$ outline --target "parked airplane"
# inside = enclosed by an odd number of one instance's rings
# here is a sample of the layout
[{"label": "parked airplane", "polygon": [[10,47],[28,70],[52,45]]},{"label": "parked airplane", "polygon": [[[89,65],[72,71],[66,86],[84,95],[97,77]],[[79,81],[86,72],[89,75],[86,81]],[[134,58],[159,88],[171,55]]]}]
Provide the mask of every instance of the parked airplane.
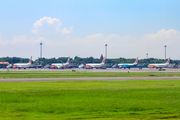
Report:
[{"label": "parked airplane", "polygon": [[118,64],[118,65],[120,69],[123,68],[125,69],[128,68],[130,69],[132,67],[136,67],[138,64],[138,56],[137,58],[133,64]]},{"label": "parked airplane", "polygon": [[112,69],[117,68],[119,68],[118,64],[114,64],[112,67]]},{"label": "parked airplane", "polygon": [[69,57],[66,63],[62,64],[63,63],[53,63],[51,64],[51,68],[53,69],[57,68],[55,69],[64,69],[69,67],[69,65],[70,57]]},{"label": "parked airplane", "polygon": [[60,69],[61,68],[63,64],[61,63],[52,63],[50,67],[52,69]]},{"label": "parked airplane", "polygon": [[13,64],[13,68],[15,69],[16,68],[22,69],[21,68],[25,69],[31,66],[32,60],[32,55],[28,63],[17,63]]},{"label": "parked airplane", "polygon": [[84,69],[85,68],[85,64],[82,64],[78,66],[79,69],[83,68]]},{"label": "parked airplane", "polygon": [[104,67],[105,63],[105,59],[107,58],[103,58],[102,62],[100,64],[96,64],[90,63],[85,65],[86,70],[87,69],[91,69],[96,68],[97,69],[101,68],[105,69],[105,65]]},{"label": "parked airplane", "polygon": [[46,64],[44,67],[44,69],[49,68],[51,68],[51,64]]},{"label": "parked airplane", "polygon": [[39,65],[33,64],[32,63],[31,68],[35,68],[35,69],[39,68],[43,68],[42,63]]},{"label": "parked airplane", "polygon": [[5,67],[8,69],[13,67],[13,64],[9,64],[9,65]]},{"label": "parked airplane", "polygon": [[169,65],[170,61],[170,56],[169,58],[165,64],[149,64],[148,67],[150,68],[154,68],[158,69],[158,67],[161,71],[162,68],[165,68]]}]

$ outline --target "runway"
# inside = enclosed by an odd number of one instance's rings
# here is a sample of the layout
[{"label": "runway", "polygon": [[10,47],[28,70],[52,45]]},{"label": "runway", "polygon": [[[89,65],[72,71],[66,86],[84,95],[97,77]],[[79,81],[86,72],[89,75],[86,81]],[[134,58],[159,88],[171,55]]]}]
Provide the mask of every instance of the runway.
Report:
[{"label": "runway", "polygon": [[[0,82],[27,82],[44,81],[93,81],[97,80],[104,81],[117,81],[134,80],[180,80],[180,77],[94,77],[90,78],[28,78],[10,79],[0,79]],[[180,69],[174,69],[166,68],[165,71],[160,71],[157,69],[152,69],[146,68],[140,69],[136,68],[126,69],[114,69],[110,68],[104,69],[77,69],[79,68],[73,69],[34,69],[30,68],[28,69],[9,69],[9,71],[20,73],[27,72],[25,73],[32,72],[42,72],[49,73],[56,72],[54,73],[66,72],[70,72],[74,71],[79,72],[114,72],[180,72]],[[8,70],[6,69],[0,69],[0,72],[5,72]]]},{"label": "runway", "polygon": [[159,69],[152,69],[146,68],[140,69],[136,68],[126,69],[114,69],[110,68],[104,69],[77,69],[79,68],[71,69],[39,69],[30,68],[26,69],[8,69],[10,70],[4,69],[0,69],[0,71],[17,71],[15,72],[20,71],[18,72],[25,71],[44,71],[48,72],[46,71],[53,72],[58,72],[67,71],[71,71],[75,70],[73,71],[86,72],[180,72],[180,69],[177,69],[165,68],[164,71],[159,71]]},{"label": "runway", "polygon": [[11,79],[0,79],[0,82],[31,82],[46,81],[122,81],[137,80],[180,80],[180,77],[95,77],[93,78],[27,78]]}]

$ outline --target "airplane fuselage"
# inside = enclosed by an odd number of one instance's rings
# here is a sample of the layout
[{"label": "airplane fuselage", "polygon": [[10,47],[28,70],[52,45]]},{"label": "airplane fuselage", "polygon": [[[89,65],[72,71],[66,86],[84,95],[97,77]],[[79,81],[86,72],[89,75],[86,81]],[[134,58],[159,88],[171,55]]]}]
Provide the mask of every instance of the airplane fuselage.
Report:
[{"label": "airplane fuselage", "polygon": [[13,65],[13,68],[20,68],[18,69],[23,68],[27,68],[31,66],[31,63],[23,64],[25,63],[17,63]]},{"label": "airplane fuselage", "polygon": [[59,69],[64,65],[62,63],[52,63],[51,66],[52,69],[56,69],[54,68]]},{"label": "airplane fuselage", "polygon": [[56,68],[59,69],[64,69],[68,67],[69,67],[70,56],[67,61],[68,62],[61,64],[63,63],[52,63],[51,66],[52,69]]},{"label": "airplane fuselage", "polygon": [[52,69],[56,69],[54,68],[59,69],[63,69],[68,67],[69,65],[69,63],[63,63],[65,64],[59,63],[52,63],[51,66]]},{"label": "airplane fuselage", "polygon": [[119,68],[129,68],[137,66],[137,64],[118,64]]},{"label": "airplane fuselage", "polygon": [[82,68],[86,67],[84,66],[86,65],[82,64],[78,66],[79,69]]},{"label": "airplane fuselage", "polygon": [[69,67],[69,63],[64,63],[62,67],[62,68],[66,68]]},{"label": "airplane fuselage", "polygon": [[151,68],[165,68],[170,64],[149,64],[148,67]]},{"label": "airplane fuselage", "polygon": [[170,61],[170,56],[166,63],[162,64],[149,64],[148,67],[151,68],[159,68],[160,69],[165,68],[169,65]]},{"label": "airplane fuselage", "polygon": [[86,64],[86,68],[100,68],[104,67],[104,64]]}]

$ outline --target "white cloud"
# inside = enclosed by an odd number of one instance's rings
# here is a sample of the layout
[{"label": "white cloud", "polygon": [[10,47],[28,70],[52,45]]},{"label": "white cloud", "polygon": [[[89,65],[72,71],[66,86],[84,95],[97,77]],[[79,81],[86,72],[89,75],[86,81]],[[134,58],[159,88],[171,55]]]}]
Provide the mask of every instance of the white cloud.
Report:
[{"label": "white cloud", "polygon": [[173,29],[167,30],[163,29],[159,31],[155,34],[153,33],[144,35],[142,38],[142,40],[153,44],[162,44],[160,43],[167,44],[175,44],[173,43],[179,40],[180,40],[180,32]]},{"label": "white cloud", "polygon": [[12,45],[19,45],[19,46],[23,45],[27,45],[38,44],[45,39],[41,37],[37,38],[33,38],[29,39],[24,35],[19,35],[21,36],[15,36],[10,40],[4,40],[0,39],[0,44],[1,46]]},{"label": "white cloud", "polygon": [[122,37],[116,34],[112,34],[108,35],[106,39],[108,40],[106,40],[109,45],[115,46],[119,46],[119,47],[123,45],[123,46],[127,46],[128,40],[130,40],[130,37],[128,36]]},{"label": "white cloud", "polygon": [[[169,30],[162,29],[156,33],[147,34],[142,37],[141,41],[137,42],[138,45],[139,43],[139,48],[137,50],[144,54],[145,57],[145,53],[146,51],[149,55],[149,57],[164,58],[165,54],[165,50],[164,46],[167,45],[167,51],[166,53],[167,57],[177,58],[177,51],[179,51],[180,37],[180,31],[177,31],[173,29],[169,29]],[[142,50],[144,51],[141,51]]]},{"label": "white cloud", "polygon": [[121,37],[116,34],[111,34],[106,38],[110,40],[117,39],[121,39],[119,38]]},{"label": "white cloud", "polygon": [[92,39],[99,39],[103,38],[103,35],[101,34],[96,34],[92,35],[88,35],[85,39],[89,39],[87,40]]},{"label": "white cloud", "polygon": [[61,28],[62,24],[62,23],[59,19],[48,17],[44,17],[34,23],[33,26],[34,29],[30,31],[34,34],[40,37],[43,37],[48,39],[52,38],[56,38],[62,35],[68,34],[72,32],[73,31],[73,27],[71,27],[68,29],[64,27],[65,28]]},{"label": "white cloud", "polygon": [[30,31],[34,34],[37,34],[39,32],[36,30],[32,30]]},{"label": "white cloud", "polygon": [[67,34],[71,32],[72,32],[73,28],[74,27],[70,27],[69,31],[67,28],[63,28],[61,32],[63,34]]},{"label": "white cloud", "polygon": [[22,36],[17,37],[19,36],[14,36],[12,40],[8,40],[4,41],[0,39],[0,44],[2,45],[15,44],[19,44],[17,43],[23,44],[28,42],[28,41],[25,35],[20,35]]},{"label": "white cloud", "polygon": [[97,45],[98,44],[104,44],[102,43],[104,36],[101,34],[95,34],[93,35],[88,35],[87,37],[83,38],[78,38],[74,40],[76,41],[74,41],[76,44],[88,47],[92,47]]},{"label": "white cloud", "polygon": [[[140,57],[140,59],[146,57],[146,53],[148,53],[150,58],[151,57],[160,58],[164,58],[164,47],[165,43],[168,47],[167,48],[167,57],[171,56],[174,60],[175,59],[179,58],[176,52],[180,50],[179,46],[180,42],[180,32],[172,29],[168,30],[161,30],[156,33],[147,34],[139,38],[132,37],[128,36],[120,36],[116,34],[111,34],[107,36],[105,36],[99,33],[100,34],[94,34],[81,38],[77,38],[65,37],[62,39],[58,40],[54,40],[54,38],[50,38],[50,39],[43,37],[39,37],[39,36],[32,38],[28,38],[24,35],[19,36],[15,36],[10,40],[3,40],[0,35],[0,50],[6,49],[8,46],[9,53],[14,56],[21,56],[21,54],[27,55],[27,57],[31,56],[32,54],[34,55],[36,59],[39,55],[39,43],[42,42],[43,44],[43,56],[48,58],[64,56],[73,56],[78,55],[81,57],[87,57],[92,56],[98,58],[96,57],[100,57],[101,54],[104,54],[105,48],[105,44],[108,44],[108,57],[115,58],[121,57],[130,58]],[[70,29],[66,31],[72,31],[71,27]]]},{"label": "white cloud", "polygon": [[34,23],[33,26],[35,28],[39,27],[37,26],[41,26],[45,23],[52,24],[54,24],[58,27],[60,27],[62,24],[60,20],[55,18],[52,19],[51,17],[44,17]]}]

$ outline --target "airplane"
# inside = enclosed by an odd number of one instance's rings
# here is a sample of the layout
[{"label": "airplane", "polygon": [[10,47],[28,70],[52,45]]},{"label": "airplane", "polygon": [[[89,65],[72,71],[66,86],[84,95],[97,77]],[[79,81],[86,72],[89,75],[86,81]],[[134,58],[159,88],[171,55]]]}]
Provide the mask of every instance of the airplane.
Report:
[{"label": "airplane", "polygon": [[149,64],[148,67],[150,68],[154,68],[158,69],[158,67],[160,71],[162,68],[165,68],[169,65],[170,61],[170,56],[166,63],[162,64]]},{"label": "airplane", "polygon": [[51,68],[51,64],[46,64],[44,67],[44,69],[49,68]]},{"label": "airplane", "polygon": [[87,69],[91,69],[96,68],[97,69],[101,68],[106,69],[104,65],[105,65],[105,59],[107,58],[103,58],[102,62],[100,64],[96,64],[90,63],[85,65],[86,70]]},{"label": "airplane", "polygon": [[8,69],[13,67],[13,64],[9,64],[6,68]]},{"label": "airplane", "polygon": [[70,58],[69,56],[67,62],[63,64],[61,63],[52,63],[51,66],[52,69],[58,68],[56,69],[63,69],[68,68],[70,64],[69,65]]},{"label": "airplane", "polygon": [[119,68],[119,69],[124,68],[124,69],[129,68],[130,69],[132,67],[136,67],[138,64],[138,56],[137,58],[133,64],[118,64]]},{"label": "airplane", "polygon": [[39,68],[43,68],[42,63],[39,65],[35,65],[37,64],[31,65],[31,67],[36,69]]},{"label": "airplane", "polygon": [[118,64],[114,64],[112,67],[112,69],[117,68],[119,68]]},{"label": "airplane", "polygon": [[32,55],[28,63],[17,63],[13,64],[13,68],[15,69],[16,68],[22,69],[21,68],[25,69],[31,66],[32,60]]},{"label": "airplane", "polygon": [[82,64],[78,66],[79,69],[83,68],[84,69],[85,68],[85,64]]}]

